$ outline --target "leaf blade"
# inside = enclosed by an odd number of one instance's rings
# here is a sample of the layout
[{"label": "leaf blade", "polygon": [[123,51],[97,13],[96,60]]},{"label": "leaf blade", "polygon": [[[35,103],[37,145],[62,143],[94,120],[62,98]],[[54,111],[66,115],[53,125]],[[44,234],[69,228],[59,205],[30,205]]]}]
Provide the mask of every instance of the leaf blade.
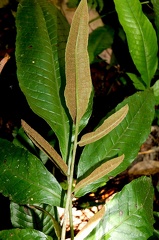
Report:
[{"label": "leaf blade", "polygon": [[88,133],[82,136],[81,140],[78,142],[79,146],[83,146],[90,143],[94,142],[100,139],[106,135],[111,131],[117,126],[118,126],[125,117],[127,115],[128,111],[128,105],[127,105],[123,107],[115,113],[113,114],[104,121],[102,125],[97,128],[94,132]]},{"label": "leaf blade", "polygon": [[88,24],[89,18],[88,13],[87,0],[82,0],[79,5],[74,15],[72,23],[66,48],[66,82],[65,93],[64,93],[66,101],[69,111],[74,123],[79,123],[82,117],[86,111],[88,106],[91,93],[92,89],[92,85],[91,81],[90,72],[89,60],[87,48],[88,42]]},{"label": "leaf blade", "polygon": [[27,151],[22,148],[16,147],[12,144],[6,140],[0,139],[0,156],[3,161],[0,161],[0,169],[1,173],[0,182],[0,192],[5,196],[9,196],[11,200],[17,203],[22,204],[44,203],[57,206],[61,206],[61,198],[62,188],[54,177],[44,166],[41,161]]},{"label": "leaf blade", "polygon": [[[89,235],[85,238],[86,240],[101,239],[120,239],[118,240],[127,239],[133,240],[136,239],[143,239],[141,240],[148,239],[153,233],[153,225],[154,221],[153,216],[153,189],[152,184],[150,179],[146,177],[142,177],[135,180],[123,188],[121,192],[116,194],[112,200],[105,205],[106,210],[105,215],[98,224]],[[144,188],[147,191],[140,191]]]},{"label": "leaf blade", "polygon": [[74,194],[76,197],[80,197],[84,195],[89,192],[93,191],[98,188],[101,184],[102,183],[103,183],[105,178],[107,178],[106,175],[111,173],[115,168],[119,166],[124,159],[124,155],[121,156],[113,159],[112,159],[106,162],[97,168],[87,177],[78,182],[74,190]]},{"label": "leaf blade", "polygon": [[16,51],[17,73],[20,87],[27,99],[27,101],[34,112],[45,120],[53,130],[58,138],[63,159],[66,161],[69,138],[69,120],[65,111],[66,107],[64,101],[64,96],[61,94],[60,89],[63,83],[61,79],[58,58],[58,42],[60,39],[57,40],[57,32],[59,25],[57,23],[58,11],[55,6],[46,1],[42,0],[35,1],[29,0],[28,1],[22,0],[18,7],[16,19],[17,32],[16,45]]},{"label": "leaf blade", "polygon": [[157,55],[158,50],[156,34],[154,29],[152,25],[145,15],[144,15],[142,11],[141,4],[138,0],[133,0],[129,1],[125,0],[121,2],[120,0],[114,0],[116,10],[118,14],[119,20],[125,31],[131,56],[146,86],[146,87],[150,87],[150,83],[156,71],[158,62]]}]

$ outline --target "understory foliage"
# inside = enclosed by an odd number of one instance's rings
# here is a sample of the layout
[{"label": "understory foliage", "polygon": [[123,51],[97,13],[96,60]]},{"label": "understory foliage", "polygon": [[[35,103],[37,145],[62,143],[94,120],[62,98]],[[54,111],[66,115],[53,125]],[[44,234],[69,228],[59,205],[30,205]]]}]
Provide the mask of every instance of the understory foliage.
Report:
[{"label": "understory foliage", "polygon": [[[155,107],[159,102],[159,81],[155,78],[158,67],[158,20],[159,4],[156,0],[151,1],[155,13],[154,26],[143,12],[140,0],[114,0],[115,10],[123,33],[127,43],[130,55],[136,68],[136,72],[126,72],[136,88],[135,93],[122,101],[107,115],[100,122],[92,132],[82,133],[87,125],[92,113],[93,99],[93,89],[90,71],[90,64],[101,51],[111,46],[114,31],[102,30],[109,35],[108,42],[99,49],[99,44],[91,45],[100,38],[102,31],[94,30],[101,34],[89,35],[88,25],[89,21],[88,8],[86,0],[68,2],[78,5],[70,27],[62,13],[51,1],[41,0],[20,0],[16,17],[17,36],[16,41],[16,52],[17,74],[20,87],[24,94],[31,109],[48,124],[55,137],[50,144],[22,119],[22,127],[19,132],[23,138],[23,144],[15,138],[12,143],[0,138],[0,169],[1,173],[0,182],[0,190],[4,196],[9,197],[10,203],[11,221],[14,229],[0,231],[0,239],[62,239],[66,239],[66,226],[68,215],[70,223],[70,233],[71,239],[120,239],[146,239],[159,234],[153,227],[154,222],[153,211],[153,187],[150,177],[141,177],[128,184],[96,213],[78,234],[74,237],[72,217],[72,201],[73,197],[79,198],[88,193],[95,191],[100,187],[106,184],[108,180],[128,168],[136,157],[141,145],[149,135],[151,126],[155,113]],[[102,10],[105,2],[101,1],[89,1],[89,4]],[[59,207],[64,209],[64,218],[62,223],[59,218]],[[53,172],[46,167],[46,163],[51,160],[54,167]],[[58,177],[59,172],[62,176],[63,182],[59,182]]]}]

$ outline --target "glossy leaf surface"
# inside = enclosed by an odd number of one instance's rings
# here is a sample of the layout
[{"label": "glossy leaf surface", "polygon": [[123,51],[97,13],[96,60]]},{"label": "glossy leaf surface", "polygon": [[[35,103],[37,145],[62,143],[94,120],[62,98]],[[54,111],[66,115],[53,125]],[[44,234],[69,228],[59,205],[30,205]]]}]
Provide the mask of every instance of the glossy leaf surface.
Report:
[{"label": "glossy leaf surface", "polygon": [[[64,101],[64,97],[61,90],[64,86],[65,82],[64,78],[61,79],[61,65],[64,65],[64,57],[62,53],[65,49],[65,43],[67,39],[66,36],[64,42],[64,36],[66,35],[67,31],[63,23],[60,19],[62,18],[61,14],[54,5],[47,1],[43,0],[22,0],[19,5],[16,18],[17,33],[16,44],[16,51],[17,73],[20,87],[26,97],[29,104],[33,111],[47,122],[51,127],[57,136],[58,138],[63,159],[66,161],[67,152],[69,137],[69,122],[65,111],[66,107]],[[59,57],[60,59],[60,67],[59,64]],[[58,39],[57,36],[57,31],[58,33]]]},{"label": "glossy leaf surface", "polygon": [[[123,163],[111,173],[111,176],[114,176],[127,168],[130,163],[134,160],[138,152],[141,145],[146,139],[150,131],[151,125],[154,115],[154,108],[155,102],[154,95],[152,90],[147,90],[143,92],[139,92],[129,97],[116,107],[116,111],[127,104],[128,104],[129,108],[128,114],[122,122],[114,129],[107,135],[101,139],[95,142],[85,146],[78,164],[78,181],[79,181],[87,176],[95,169],[103,163],[116,156],[121,156],[123,153],[125,156]],[[110,177],[108,173],[108,178]]]},{"label": "glossy leaf surface", "polygon": [[[142,177],[138,179],[125,186],[121,192],[116,194],[113,199],[108,202],[105,206],[105,215],[98,224],[89,235],[84,240],[92,240],[96,239],[101,240],[107,240],[116,239],[121,240],[125,239],[134,240],[144,240],[149,238],[153,233],[153,225],[154,221],[153,216],[153,188],[150,179],[146,177]],[[145,191],[141,191],[142,188]]]},{"label": "glossy leaf surface", "polygon": [[27,240],[31,239],[34,240],[52,240],[52,237],[48,236],[41,232],[36,230],[28,229],[14,229],[10,230],[6,230],[0,231],[0,239],[3,240],[22,240],[20,239]]},{"label": "glossy leaf surface", "polygon": [[141,4],[139,0],[114,0],[115,5],[119,20],[126,34],[127,39],[130,53],[136,67],[141,75],[146,87],[150,87],[150,83],[156,71],[158,62],[157,54],[158,50],[157,40],[156,33],[152,25],[146,16],[143,14]]},{"label": "glossy leaf surface", "polygon": [[61,187],[52,174],[46,169],[41,161],[27,151],[21,148],[15,146],[11,143],[5,140],[0,139],[0,170],[1,174],[0,179],[0,191],[3,195],[8,197],[15,202],[21,204],[25,204],[44,203],[56,206],[60,206],[62,202],[61,195],[61,191],[62,191]]}]

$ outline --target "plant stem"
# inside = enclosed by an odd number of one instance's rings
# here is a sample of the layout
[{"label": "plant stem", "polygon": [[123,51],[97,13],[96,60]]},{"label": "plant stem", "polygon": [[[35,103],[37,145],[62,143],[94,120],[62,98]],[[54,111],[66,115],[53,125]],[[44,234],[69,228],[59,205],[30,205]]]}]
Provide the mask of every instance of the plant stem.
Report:
[{"label": "plant stem", "polygon": [[77,145],[78,130],[78,126],[76,126],[75,131],[75,137],[74,141],[73,146],[72,158],[69,160],[68,167],[68,188],[67,192],[66,203],[64,215],[63,225],[62,227],[61,240],[65,240],[66,232],[66,225],[68,216],[69,214],[71,225],[70,223],[71,233],[71,240],[75,239],[74,238],[73,230],[72,215],[72,191],[73,181],[74,169],[76,153]]}]

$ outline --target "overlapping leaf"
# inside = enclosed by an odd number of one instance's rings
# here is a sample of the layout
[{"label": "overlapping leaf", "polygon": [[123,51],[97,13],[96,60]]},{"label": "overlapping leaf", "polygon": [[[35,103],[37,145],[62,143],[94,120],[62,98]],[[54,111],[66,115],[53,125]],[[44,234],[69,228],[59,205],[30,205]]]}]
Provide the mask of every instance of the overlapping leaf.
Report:
[{"label": "overlapping leaf", "polygon": [[146,87],[150,87],[150,82],[154,75],[157,68],[157,61],[158,63],[157,54],[158,50],[156,33],[152,25],[142,11],[141,4],[139,0],[114,0],[115,5],[117,13],[118,13],[119,20],[125,31],[128,43],[130,53],[136,67],[141,75],[141,77],[144,82]]},{"label": "overlapping leaf", "polygon": [[[53,237],[53,239],[56,239],[56,237],[54,229],[54,223],[52,219],[54,216],[54,207],[49,205],[43,204],[37,206],[39,206],[45,211],[43,212],[41,211],[36,209],[36,208],[33,209],[27,206],[28,205],[21,206],[23,205],[19,205],[13,202],[12,201],[10,205],[11,215],[11,221],[14,228],[29,228],[38,230],[44,233],[45,234]],[[47,214],[48,213],[52,215],[52,218]]]},{"label": "overlapping leaf", "polygon": [[10,240],[8,239],[16,240],[21,239],[26,240],[30,239],[35,240],[52,240],[52,237],[48,236],[41,232],[36,230],[30,229],[14,229],[10,230],[6,230],[0,231],[0,239],[3,240]]},{"label": "overlapping leaf", "polygon": [[[65,44],[66,40],[67,30],[60,21],[62,17],[56,8],[50,2],[43,0],[22,0],[19,5],[16,18],[17,33],[16,46],[16,51],[17,73],[20,86],[27,99],[30,106],[35,113],[43,118],[51,127],[57,136],[58,138],[63,159],[66,160],[69,137],[69,123],[68,118],[65,112],[65,104],[61,89],[64,88],[65,79],[60,76],[61,67],[59,67],[59,57],[60,59],[60,63],[64,65],[64,60],[62,52],[65,52]],[[60,39],[60,34],[66,33],[62,35],[62,39]],[[57,31],[59,35],[57,39]]]},{"label": "overlapping leaf", "polygon": [[65,97],[66,101],[69,111],[74,123],[79,124],[81,119],[86,112],[91,94],[92,88],[92,84],[91,80],[90,71],[89,59],[87,50],[88,38],[88,12],[87,1],[83,0],[79,5],[76,11],[72,22],[68,40],[66,48],[66,80]]},{"label": "overlapping leaf", "polygon": [[153,92],[152,90],[145,90],[147,91],[137,93],[125,99],[122,103],[117,106],[116,111],[118,110],[126,104],[128,104],[129,108],[128,114],[122,122],[113,130],[107,135],[99,140],[95,142],[85,146],[78,164],[78,181],[86,177],[95,169],[103,163],[116,156],[121,156],[123,153],[125,156],[123,163],[111,173],[111,176],[114,176],[127,168],[129,164],[133,161],[137,154],[141,145],[146,139],[150,131],[151,124],[154,116],[154,106],[155,102]]},{"label": "overlapping leaf", "polygon": [[[92,240],[96,239],[101,240],[116,239],[120,240],[127,239],[131,240],[138,239],[144,240],[149,238],[153,233],[153,225],[154,221],[153,216],[153,188],[150,179],[146,177],[142,177],[132,182],[123,188],[121,192],[116,194],[112,200],[108,202],[105,206],[105,215],[93,230],[88,236],[83,239],[88,240]],[[145,191],[141,191],[142,188]]]},{"label": "overlapping leaf", "polygon": [[102,185],[106,178],[107,181],[107,175],[111,173],[111,172],[120,165],[124,158],[124,155],[121,156],[113,159],[112,159],[104,163],[96,169],[87,177],[83,179],[75,186],[74,193],[75,196],[78,197],[85,195],[85,194],[93,191],[97,189],[100,185],[101,183]]},{"label": "overlapping leaf", "polygon": [[27,151],[21,148],[15,146],[6,140],[0,139],[0,173],[1,171],[0,180],[0,191],[4,196],[8,196],[12,200],[17,203],[24,204],[44,203],[56,206],[61,206],[63,199],[61,199],[61,194],[62,190],[61,187],[54,177],[44,166],[42,162],[33,155]]},{"label": "overlapping leaf", "polygon": [[128,105],[125,106],[115,113],[113,114],[104,121],[102,125],[98,127],[95,131],[88,133],[82,136],[81,140],[78,142],[79,146],[83,146],[90,143],[94,142],[100,139],[110,132],[111,131],[117,126],[120,124],[120,123],[125,117],[128,111]]}]

